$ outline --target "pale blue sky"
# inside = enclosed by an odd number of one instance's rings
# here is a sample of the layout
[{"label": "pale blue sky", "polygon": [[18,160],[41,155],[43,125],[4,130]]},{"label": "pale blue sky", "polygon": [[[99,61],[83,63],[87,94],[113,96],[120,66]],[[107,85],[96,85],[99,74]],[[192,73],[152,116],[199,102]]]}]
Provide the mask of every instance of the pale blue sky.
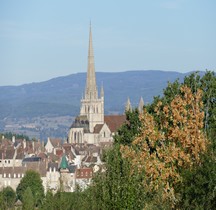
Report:
[{"label": "pale blue sky", "polygon": [[87,59],[89,28],[90,18],[92,23],[93,41],[95,56],[96,71],[117,72],[131,70],[161,70],[185,72],[196,70],[216,70],[216,0],[210,0],[111,0],[107,1],[97,0],[32,0],[0,0],[0,85],[14,85],[42,81],[57,77],[79,72],[85,72],[87,68]]}]

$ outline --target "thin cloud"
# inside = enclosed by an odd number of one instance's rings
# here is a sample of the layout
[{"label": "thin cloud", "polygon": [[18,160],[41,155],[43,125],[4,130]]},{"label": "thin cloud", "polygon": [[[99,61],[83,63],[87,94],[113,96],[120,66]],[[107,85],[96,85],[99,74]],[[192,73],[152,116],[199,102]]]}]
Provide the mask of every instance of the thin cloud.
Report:
[{"label": "thin cloud", "polygon": [[161,4],[161,6],[162,8],[172,10],[181,9],[181,8],[183,1],[181,0],[169,0],[171,1],[166,1]]}]

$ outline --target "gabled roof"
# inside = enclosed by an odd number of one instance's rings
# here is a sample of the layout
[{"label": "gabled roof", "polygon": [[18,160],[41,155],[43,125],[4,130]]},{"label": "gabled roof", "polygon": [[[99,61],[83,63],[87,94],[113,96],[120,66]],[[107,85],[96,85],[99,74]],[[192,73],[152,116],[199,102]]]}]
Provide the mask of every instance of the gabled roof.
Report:
[{"label": "gabled roof", "polygon": [[62,140],[57,138],[53,139],[49,138],[51,139],[49,139],[54,148],[59,147],[62,145]]},{"label": "gabled roof", "polygon": [[112,133],[114,132],[118,132],[117,131],[126,121],[126,116],[124,115],[106,115],[108,116],[104,116],[104,121],[108,126]]},{"label": "gabled roof", "polygon": [[82,161],[89,163],[96,163],[97,161],[97,157],[95,157],[92,155],[87,155],[89,156],[85,156]]},{"label": "gabled roof", "polygon": [[1,149],[0,152],[0,158],[3,159],[1,158],[6,159],[13,159],[14,154],[15,150],[12,148],[6,148],[8,149],[3,150],[5,149]]},{"label": "gabled roof", "polygon": [[102,128],[104,124],[96,124],[94,128],[94,133],[99,133]]}]

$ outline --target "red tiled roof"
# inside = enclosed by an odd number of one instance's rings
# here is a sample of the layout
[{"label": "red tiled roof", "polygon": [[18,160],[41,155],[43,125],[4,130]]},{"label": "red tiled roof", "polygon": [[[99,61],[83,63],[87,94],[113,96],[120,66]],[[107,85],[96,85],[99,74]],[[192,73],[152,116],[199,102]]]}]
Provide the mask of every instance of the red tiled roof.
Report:
[{"label": "red tiled roof", "polygon": [[61,149],[56,149],[56,155],[60,157],[62,157],[63,153],[63,150]]},{"label": "red tiled roof", "polygon": [[93,170],[92,168],[79,168],[81,169],[76,169],[76,178],[79,179],[88,179],[92,178]]},{"label": "red tiled roof", "polygon": [[112,132],[116,132],[126,121],[126,116],[124,115],[106,115],[108,116],[104,116],[104,121],[108,126],[111,131]]}]

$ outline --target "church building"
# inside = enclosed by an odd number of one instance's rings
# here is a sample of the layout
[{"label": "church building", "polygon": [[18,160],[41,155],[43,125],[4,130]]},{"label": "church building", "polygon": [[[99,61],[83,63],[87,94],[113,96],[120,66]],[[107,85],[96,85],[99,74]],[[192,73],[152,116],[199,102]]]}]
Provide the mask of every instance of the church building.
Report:
[{"label": "church building", "polygon": [[86,83],[85,92],[83,97],[81,100],[80,114],[75,119],[75,120],[71,126],[69,131],[68,140],[69,143],[79,143],[98,144],[102,144],[111,143],[113,140],[113,136],[117,130],[126,120],[125,115],[114,115],[104,116],[104,91],[102,86],[100,91],[100,95],[98,95],[98,89],[96,84],[96,80],[94,60],[91,25],[90,24],[89,40],[88,59],[88,63]]}]

